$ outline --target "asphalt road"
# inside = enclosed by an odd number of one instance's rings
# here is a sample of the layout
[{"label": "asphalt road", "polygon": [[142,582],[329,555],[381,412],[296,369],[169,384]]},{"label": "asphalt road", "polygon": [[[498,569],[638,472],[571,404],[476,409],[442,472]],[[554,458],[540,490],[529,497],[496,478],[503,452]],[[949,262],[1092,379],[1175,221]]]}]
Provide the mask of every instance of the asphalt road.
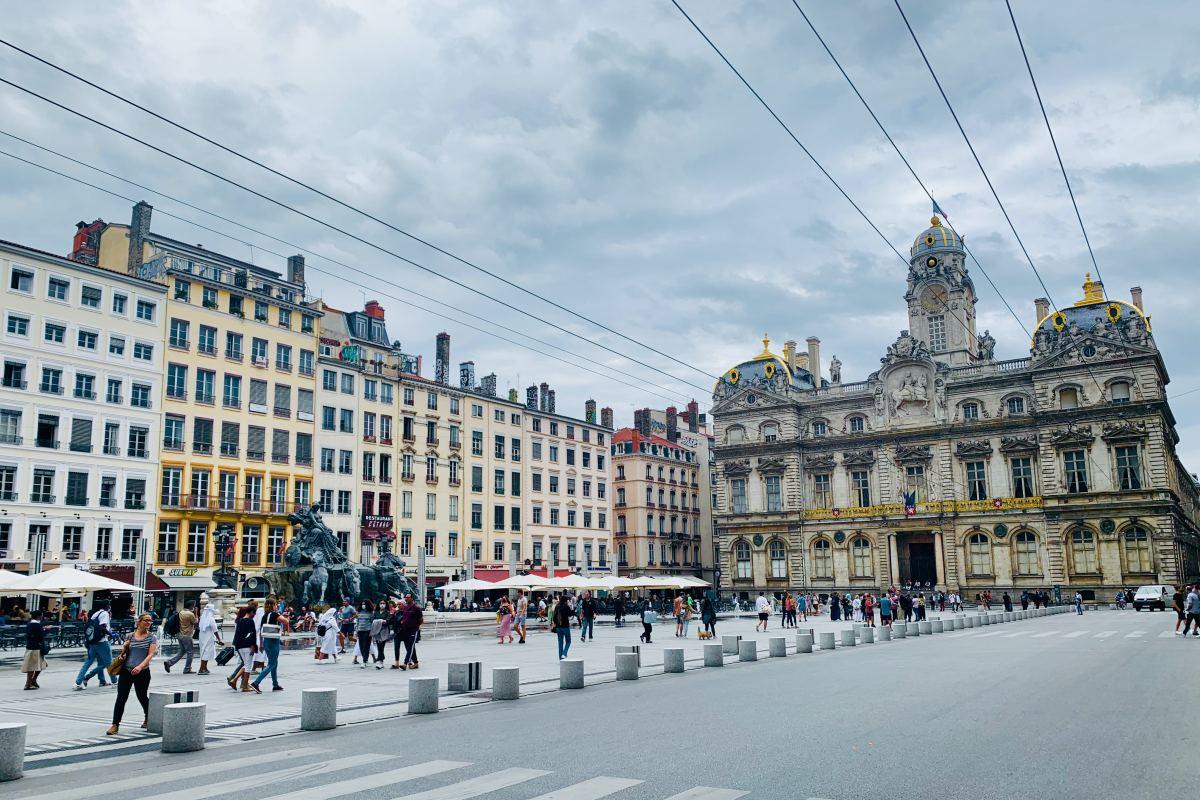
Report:
[{"label": "asphalt road", "polygon": [[609,796],[617,800],[732,800],[736,798],[920,798],[1161,798],[1183,796],[1195,786],[1200,685],[1195,678],[1200,639],[1159,635],[1174,626],[1168,614],[1100,611],[1078,616],[1070,614],[900,641],[647,678],[384,722],[351,725],[326,733],[285,736],[183,756],[129,755],[79,768],[68,765],[37,771],[0,793],[17,800],[135,796],[140,799],[250,796],[260,800],[291,791],[306,799],[342,797],[519,800],[580,800]]}]

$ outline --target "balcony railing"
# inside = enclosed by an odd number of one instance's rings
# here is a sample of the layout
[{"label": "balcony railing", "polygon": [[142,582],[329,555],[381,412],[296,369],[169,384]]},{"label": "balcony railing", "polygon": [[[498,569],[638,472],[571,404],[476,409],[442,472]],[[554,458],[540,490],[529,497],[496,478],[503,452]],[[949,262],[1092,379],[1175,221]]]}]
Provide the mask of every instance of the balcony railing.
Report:
[{"label": "balcony railing", "polygon": [[5,388],[21,389],[22,390],[27,388],[27,381],[15,379],[5,379],[1,385]]},{"label": "balcony railing", "polygon": [[164,450],[177,451],[182,451],[184,448],[184,443],[182,439],[164,439],[162,446]]},{"label": "balcony railing", "polygon": [[195,402],[200,404],[211,405],[215,404],[215,395],[212,393],[203,393],[197,392],[195,398]]},{"label": "balcony railing", "polygon": [[179,558],[179,554],[177,550],[160,550],[162,549],[156,551],[156,563],[177,563]]},{"label": "balcony railing", "polygon": [[0,490],[0,501],[15,502],[17,498],[17,492],[14,490]]},{"label": "balcony railing", "polygon": [[21,445],[23,442],[23,437],[13,434],[3,433],[5,434],[0,434],[0,444],[4,444]]},{"label": "balcony railing", "polygon": [[254,356],[251,360],[252,364],[257,367],[266,368],[269,366],[269,359],[264,356]]},{"label": "balcony railing", "polygon": [[241,350],[234,350],[226,349],[225,354],[225,358],[230,361],[241,362],[245,356]]},{"label": "balcony railing", "polygon": [[220,455],[226,457],[237,457],[239,450],[239,446],[235,443],[222,442],[220,446]]},{"label": "balcony railing", "polygon": [[43,382],[39,386],[39,390],[43,393],[54,394],[59,395],[63,394],[63,386]]},{"label": "balcony railing", "polygon": [[103,448],[103,453],[107,455],[111,455],[116,456],[120,454],[121,450],[120,445],[105,445]]},{"label": "balcony railing", "polygon": [[247,449],[247,460],[262,461],[265,459],[265,451],[261,450],[251,450]]},{"label": "balcony railing", "polygon": [[217,352],[217,349],[215,345],[200,344],[198,347],[198,353],[210,356],[215,356]]},{"label": "balcony railing", "polygon": [[274,416],[279,417],[285,418],[290,417],[291,413],[290,407],[284,406],[274,406],[273,410]]},{"label": "balcony railing", "polygon": [[212,442],[194,442],[192,447],[193,453],[204,455],[211,455],[213,450]]},{"label": "balcony railing", "polygon": [[32,492],[29,500],[33,503],[44,503],[51,504],[55,502],[55,496],[51,494],[35,492]]},{"label": "balcony railing", "polygon": [[59,443],[57,440],[41,438],[37,438],[35,441],[35,445],[40,448],[55,449],[59,449]]},{"label": "balcony railing", "polygon": [[146,504],[144,500],[136,500],[126,499],[124,506],[126,510],[146,510]]},{"label": "balcony railing", "polygon": [[93,390],[77,390],[73,393],[75,397],[81,399],[92,400],[96,399],[96,392]]}]

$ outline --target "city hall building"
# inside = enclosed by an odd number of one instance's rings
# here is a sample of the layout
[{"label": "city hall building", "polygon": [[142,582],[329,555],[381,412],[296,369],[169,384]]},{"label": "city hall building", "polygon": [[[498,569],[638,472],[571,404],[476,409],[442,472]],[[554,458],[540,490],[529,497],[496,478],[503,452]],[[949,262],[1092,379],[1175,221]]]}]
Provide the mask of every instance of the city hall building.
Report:
[{"label": "city hall building", "polygon": [[836,355],[823,376],[819,340],[812,336],[804,353],[790,340],[778,356],[764,338],[762,353],[724,372],[714,389],[717,507],[714,512],[721,590],[742,593],[803,588],[857,592],[908,584],[974,594],[1039,589],[1109,599],[1120,587],[1189,581],[1200,574],[1196,510],[1199,486],[1175,453],[1178,438],[1165,390],[1169,379],[1137,287],[1128,300],[1113,299],[1088,275],[1081,300],[1058,310],[1039,298],[1028,357],[996,361],[991,334],[976,332],[976,294],[961,239],[935,217],[913,243],[904,299],[910,324],[884,352],[878,369],[859,382],[844,382]]}]

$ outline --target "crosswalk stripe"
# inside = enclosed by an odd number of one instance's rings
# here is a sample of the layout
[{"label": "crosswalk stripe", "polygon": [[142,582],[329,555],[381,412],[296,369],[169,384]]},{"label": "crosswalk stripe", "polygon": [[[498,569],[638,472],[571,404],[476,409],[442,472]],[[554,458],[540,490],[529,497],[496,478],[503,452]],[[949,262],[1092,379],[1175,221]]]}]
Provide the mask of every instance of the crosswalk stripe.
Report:
[{"label": "crosswalk stripe", "polygon": [[684,792],[671,796],[666,800],[736,800],[750,793],[746,791],[707,787],[695,787]]},{"label": "crosswalk stripe", "polygon": [[1058,631],[1048,631],[1036,634],[1035,634],[1030,638],[1044,638],[1053,636],[1057,635]]},{"label": "crosswalk stripe", "polygon": [[1029,631],[1018,631],[1010,633],[1005,634],[1003,638],[1014,638],[1022,636],[1029,634]]},{"label": "crosswalk stripe", "polygon": [[1071,639],[1081,637],[1090,632],[1083,629],[1083,631],[1074,631],[1070,633],[1066,634],[1065,638]]},{"label": "crosswalk stripe", "polygon": [[1124,638],[1139,638],[1145,635],[1145,630],[1140,630],[1138,631],[1133,631],[1127,634]]},{"label": "crosswalk stripe", "polygon": [[[510,768],[449,785],[397,798],[395,800],[465,800],[551,774],[549,771],[523,768]],[[304,793],[306,800],[308,795]]]},{"label": "crosswalk stripe", "polygon": [[992,631],[978,634],[976,638],[984,638],[996,636],[999,636],[1004,632],[1000,631]]},{"label": "crosswalk stripe", "polygon": [[1160,632],[1157,638],[1171,638],[1176,635],[1174,631],[1169,630],[1165,630]]},{"label": "crosswalk stripe", "polygon": [[[116,794],[131,789],[141,789],[147,784],[148,774],[138,774],[133,776],[107,782],[93,784],[90,790],[90,794]],[[210,763],[196,766],[170,770],[170,780],[183,780],[195,777],[209,777],[213,774],[214,766]],[[50,792],[36,790],[19,796],[26,797],[37,796],[38,800],[74,800],[79,797],[79,789],[73,788]],[[258,754],[223,762],[219,765],[221,770],[228,771],[249,766],[261,766],[263,762],[263,754]],[[293,758],[324,752],[319,748],[298,748],[282,754],[280,758]],[[158,768],[151,768],[152,774],[158,774]]]},{"label": "crosswalk stripe", "polygon": [[1115,630],[1108,630],[1096,634],[1093,638],[1102,639],[1108,638],[1117,634],[1119,632]]},{"label": "crosswalk stripe", "polygon": [[540,795],[532,800],[597,800],[644,782],[640,780],[601,776]]},{"label": "crosswalk stripe", "polygon": [[[234,794],[244,789],[272,785],[276,783],[315,774],[325,774],[355,767],[365,764],[377,763],[388,756],[376,754],[359,754],[353,756],[337,759],[311,762],[305,761],[293,767],[263,772],[256,772],[251,775],[201,786],[189,785],[183,788],[149,796],[139,795],[139,800],[201,800],[226,793]],[[164,781],[173,781],[169,771],[164,774]]]},{"label": "crosswalk stripe", "polygon": [[[336,782],[304,789],[301,793],[305,800],[327,800],[358,792],[364,792],[393,784],[431,776],[452,770],[471,766],[470,762],[436,760],[378,773],[374,773]],[[263,800],[281,800],[294,797],[298,793],[288,791]]]}]

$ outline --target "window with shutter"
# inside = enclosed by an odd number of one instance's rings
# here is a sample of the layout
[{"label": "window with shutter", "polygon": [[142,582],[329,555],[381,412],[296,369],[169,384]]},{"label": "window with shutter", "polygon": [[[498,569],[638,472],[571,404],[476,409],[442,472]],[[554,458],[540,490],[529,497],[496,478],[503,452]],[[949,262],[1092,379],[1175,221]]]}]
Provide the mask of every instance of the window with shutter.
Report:
[{"label": "window with shutter", "polygon": [[307,433],[301,433],[296,433],[295,454],[297,464],[304,465],[311,465],[312,459],[312,435]]},{"label": "window with shutter", "polygon": [[272,461],[284,463],[288,462],[289,435],[289,431],[276,429],[272,431]]},{"label": "window with shutter", "polygon": [[240,439],[240,427],[239,423],[226,421],[222,423],[221,442],[221,455],[228,456],[237,456]]},{"label": "window with shutter", "polygon": [[274,388],[274,411],[277,416],[289,416],[291,412],[291,387],[283,384],[276,384]]},{"label": "window with shutter", "polygon": [[75,452],[91,452],[92,448],[92,422],[90,419],[76,418],[72,422],[72,426],[70,444],[70,449]]},{"label": "window with shutter", "polygon": [[193,429],[193,451],[202,454],[210,454],[212,451],[213,435],[213,424],[212,420],[198,418],[194,420]]},{"label": "window with shutter", "polygon": [[257,426],[249,426],[248,431],[247,457],[253,460],[262,460],[265,455],[265,443],[266,433],[264,428]]},{"label": "window with shutter", "polygon": [[300,389],[297,395],[297,414],[299,419],[303,421],[314,421],[314,395],[312,390]]},{"label": "window with shutter", "polygon": [[263,413],[267,413],[267,382],[262,380],[252,379],[250,383],[249,408],[250,412]]}]

